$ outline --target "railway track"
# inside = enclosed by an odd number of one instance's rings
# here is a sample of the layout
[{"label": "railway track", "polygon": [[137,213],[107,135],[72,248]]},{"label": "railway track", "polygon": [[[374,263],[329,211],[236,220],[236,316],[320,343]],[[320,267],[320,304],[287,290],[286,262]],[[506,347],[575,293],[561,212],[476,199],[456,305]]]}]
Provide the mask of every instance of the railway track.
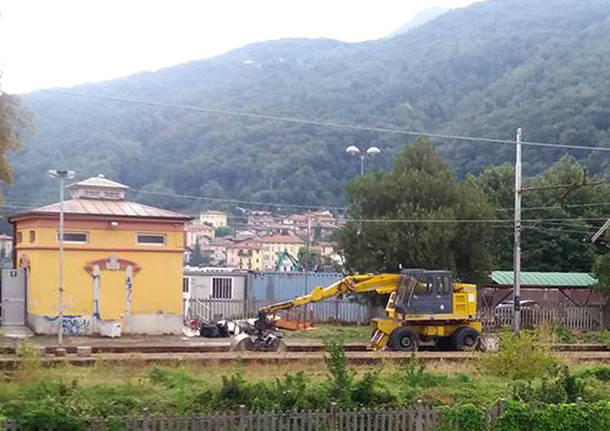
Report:
[{"label": "railway track", "polygon": [[[141,343],[129,345],[112,344],[94,345],[83,343],[80,345],[90,345],[93,353],[221,353],[230,351],[230,343],[227,341],[216,342],[171,344],[151,344]],[[554,344],[553,350],[561,352],[610,352],[610,347],[603,344]],[[324,352],[324,345],[321,343],[309,343],[293,342],[289,340],[286,342],[287,352]],[[368,352],[367,343],[345,343],[345,352]],[[6,347],[0,347],[0,355],[14,355],[16,350],[15,347]],[[67,353],[76,353],[77,345],[69,345],[64,347]],[[43,351],[47,354],[54,354],[56,346],[46,346]],[[436,351],[435,347],[427,346],[422,346],[421,351]]]},{"label": "railway track", "polygon": [[[109,351],[109,346],[98,348],[90,357],[77,357],[71,348],[67,349],[68,356],[60,357],[52,355],[54,348],[48,348],[41,361],[44,366],[50,366],[66,363],[83,366],[90,366],[100,361],[106,364],[125,364],[134,366],[152,364],[198,363],[204,365],[214,365],[238,362],[245,364],[282,364],[298,362],[313,363],[320,363],[324,361],[324,353],[321,345],[310,344],[306,345],[291,344],[287,352],[282,353],[228,352],[228,346],[220,345],[204,346],[176,346],[124,346],[118,351]],[[355,365],[377,364],[383,362],[402,361],[412,356],[412,352],[397,352],[385,351],[375,352],[363,350],[363,344],[346,345],[348,362]],[[595,347],[595,345],[577,346],[580,350],[576,349],[574,345],[556,346],[563,351],[563,356],[574,361],[610,363],[610,351],[605,347]],[[475,360],[482,355],[478,352],[421,351],[416,354],[421,361],[461,362]],[[0,368],[6,370],[15,369],[18,365],[15,355],[7,354],[0,356]],[[158,351],[160,347],[164,347],[170,351]]]},{"label": "railway track", "polygon": [[[179,344],[147,344],[121,345],[117,344],[91,345],[92,353],[96,354],[105,353],[121,353],[125,354],[134,353],[145,353],[149,354],[162,353],[230,353],[230,342],[225,342],[215,342]],[[610,348],[602,344],[554,344],[552,350],[564,352],[610,352]],[[287,353],[311,353],[324,351],[324,345],[320,343],[307,343],[293,342],[287,340]],[[345,352],[369,352],[367,343],[345,343]],[[0,355],[15,355],[15,347],[0,347]],[[452,353],[450,352],[441,352],[430,346],[422,346],[421,352]],[[76,353],[77,345],[64,346],[68,354]],[[56,346],[48,346],[43,348],[45,354],[54,354]]]}]

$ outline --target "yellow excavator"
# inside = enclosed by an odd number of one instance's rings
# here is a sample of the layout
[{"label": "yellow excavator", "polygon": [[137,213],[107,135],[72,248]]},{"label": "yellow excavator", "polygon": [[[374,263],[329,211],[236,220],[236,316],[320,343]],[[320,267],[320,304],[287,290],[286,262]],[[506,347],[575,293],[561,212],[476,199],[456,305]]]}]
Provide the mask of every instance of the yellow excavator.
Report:
[{"label": "yellow excavator", "polygon": [[388,318],[375,319],[371,320],[372,334],[369,347],[374,350],[387,349],[399,351],[415,351],[422,342],[434,342],[443,350],[473,350],[478,341],[483,326],[477,319],[477,285],[453,282],[451,271],[440,270],[408,269],[396,274],[369,274],[348,276],[327,287],[315,287],[310,294],[263,307],[259,311],[257,320],[234,339],[234,347],[238,350],[269,351],[278,351],[285,347],[281,338],[281,332],[274,325],[271,316],[278,312],[300,306],[347,294],[374,292],[381,295],[390,295],[385,310]]}]

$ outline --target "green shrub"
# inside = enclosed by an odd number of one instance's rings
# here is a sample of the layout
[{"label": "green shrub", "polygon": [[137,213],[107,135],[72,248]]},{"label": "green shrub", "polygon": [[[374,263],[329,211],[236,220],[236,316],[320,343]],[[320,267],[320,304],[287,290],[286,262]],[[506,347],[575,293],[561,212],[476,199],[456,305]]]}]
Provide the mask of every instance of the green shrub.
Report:
[{"label": "green shrub", "polygon": [[481,364],[484,371],[489,374],[514,380],[531,380],[543,374],[548,367],[552,365],[556,361],[550,352],[550,334],[546,331],[523,331],[518,335],[504,331],[499,334],[499,352],[495,353],[486,353],[483,357]]},{"label": "green shrub", "polygon": [[593,367],[584,367],[576,374],[580,377],[588,377],[590,376],[595,378],[598,380],[605,382],[610,382],[610,366],[597,366]]},{"label": "green shrub", "polygon": [[494,425],[492,429],[500,431],[520,431],[524,430],[539,431],[569,430],[586,431],[605,431],[610,429],[610,402],[605,401],[591,404],[579,404],[541,405],[536,407],[516,402],[506,402],[505,410]]},{"label": "green shrub", "polygon": [[351,404],[351,392],[354,379],[354,372],[348,368],[348,364],[344,346],[342,340],[332,339],[325,340],[325,361],[327,369],[329,373],[329,385],[330,397],[337,401],[341,407],[349,407]]},{"label": "green shrub", "polygon": [[554,324],[550,326],[550,330],[553,336],[555,342],[560,343],[570,344],[575,343],[578,341],[576,337],[572,331],[563,324]]},{"label": "green shrub", "polygon": [[470,404],[450,408],[446,407],[441,409],[442,418],[441,423],[437,428],[437,431],[478,431],[487,429],[485,410],[482,408]]},{"label": "green shrub", "polygon": [[[410,358],[404,361],[402,368],[402,373],[399,377],[402,387],[402,392],[401,397],[407,405],[415,402],[418,395],[422,390],[442,384],[450,380],[449,376],[442,375],[426,372],[426,364],[417,357],[416,353],[413,353]],[[455,379],[463,381],[466,376],[462,375],[458,375]]]},{"label": "green shrub", "polygon": [[21,430],[26,431],[32,430],[33,431],[41,430],[54,431],[84,431],[89,428],[87,422],[79,414],[78,410],[69,409],[59,400],[52,398],[47,398],[34,403],[28,403],[27,408],[23,409],[23,413],[18,419]]},{"label": "green shrub", "polygon": [[244,405],[248,405],[250,400],[248,384],[243,377],[243,372],[240,367],[232,376],[222,376],[222,385],[218,396],[221,406],[234,407],[241,404]]},{"label": "green shrub", "polygon": [[585,386],[583,381],[576,375],[571,373],[566,365],[554,363],[549,365],[542,375],[540,385],[536,386],[531,381],[515,383],[513,390],[515,399],[522,401],[559,404],[569,402],[574,402],[580,397],[585,397]]},{"label": "green shrub", "polygon": [[397,399],[385,386],[379,379],[380,370],[366,372],[360,379],[354,382],[351,394],[351,398],[355,407],[371,407],[396,403]]},{"label": "green shrub", "polygon": [[19,343],[16,348],[16,352],[18,375],[21,379],[30,379],[34,373],[41,368],[42,365],[40,352],[29,340],[25,339]]},{"label": "green shrub", "polygon": [[159,365],[153,365],[148,372],[148,376],[151,382],[155,384],[159,384],[168,388],[175,388],[193,384],[197,381],[183,369],[173,369],[157,366]]}]

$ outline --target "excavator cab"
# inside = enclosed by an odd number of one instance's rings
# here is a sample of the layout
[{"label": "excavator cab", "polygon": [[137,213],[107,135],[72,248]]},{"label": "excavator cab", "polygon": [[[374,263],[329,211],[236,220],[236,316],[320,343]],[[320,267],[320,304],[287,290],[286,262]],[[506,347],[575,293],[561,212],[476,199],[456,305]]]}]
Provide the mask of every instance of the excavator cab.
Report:
[{"label": "excavator cab", "polygon": [[408,269],[401,271],[399,278],[399,283],[397,288],[394,306],[397,312],[403,314],[442,314],[451,313],[453,309],[453,287],[451,271],[441,270]]}]

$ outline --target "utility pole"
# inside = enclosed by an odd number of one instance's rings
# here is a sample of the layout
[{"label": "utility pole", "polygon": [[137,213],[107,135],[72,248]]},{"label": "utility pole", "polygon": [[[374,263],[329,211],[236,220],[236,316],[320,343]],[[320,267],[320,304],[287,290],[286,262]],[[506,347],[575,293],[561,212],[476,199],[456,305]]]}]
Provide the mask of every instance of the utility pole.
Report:
[{"label": "utility pole", "polygon": [[521,143],[522,133],[522,129],[518,127],[516,137],[516,150],[515,173],[514,230],[514,253],[513,272],[514,276],[513,289],[513,312],[514,316],[513,327],[514,334],[519,334],[521,323],[520,283],[521,257],[521,207],[522,189],[521,185],[522,175],[522,167],[521,163],[522,153],[522,147]]}]

